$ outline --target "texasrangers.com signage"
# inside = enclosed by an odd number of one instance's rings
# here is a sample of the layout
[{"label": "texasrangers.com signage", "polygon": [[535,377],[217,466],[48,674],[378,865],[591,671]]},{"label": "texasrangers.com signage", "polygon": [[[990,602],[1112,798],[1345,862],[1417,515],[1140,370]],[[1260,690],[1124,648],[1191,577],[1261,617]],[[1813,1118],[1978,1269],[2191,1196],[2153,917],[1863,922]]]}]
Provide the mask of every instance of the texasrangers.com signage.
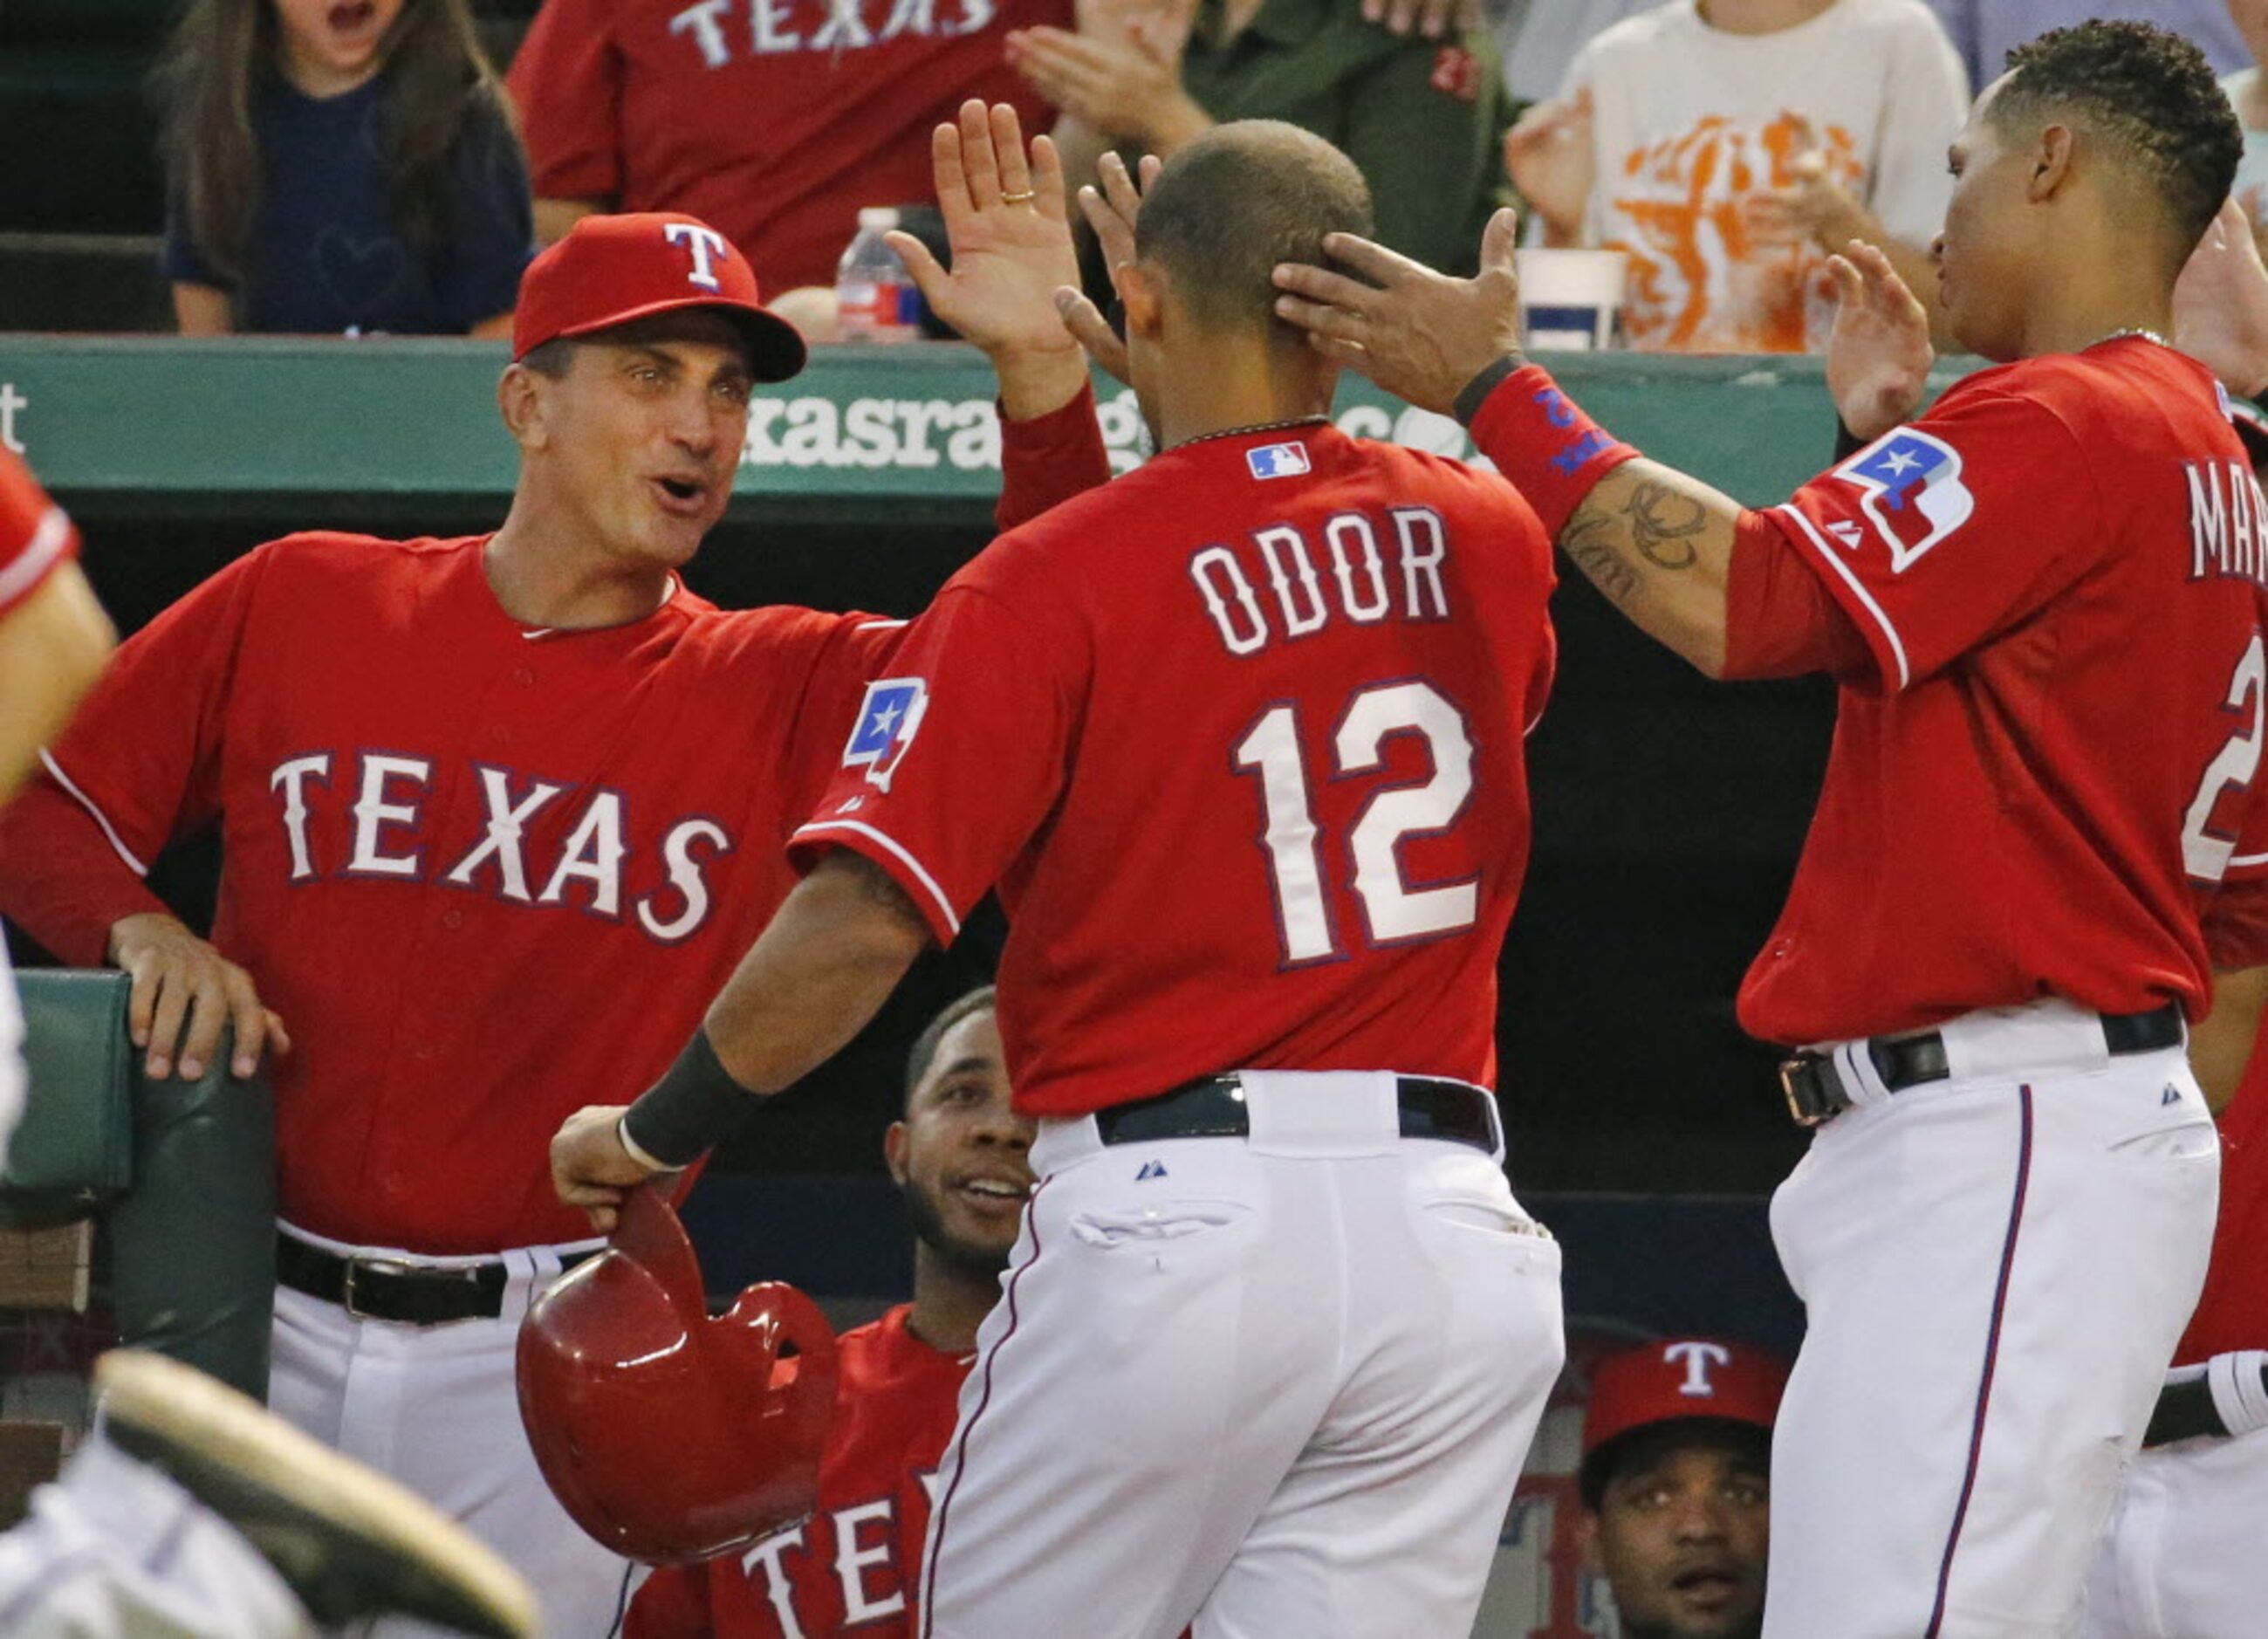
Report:
[{"label": "texasrangers.com signage", "polygon": [[[758,398],[753,402],[742,461],[743,468],[982,474],[990,481],[1001,468],[1001,434],[991,397],[854,397],[807,393]],[[1349,435],[1387,440],[1457,459],[1475,459],[1464,429],[1448,417],[1383,401],[1340,404],[1335,419]],[[1146,460],[1151,447],[1131,390],[1098,394],[1099,417],[1115,471],[1123,472]]]}]

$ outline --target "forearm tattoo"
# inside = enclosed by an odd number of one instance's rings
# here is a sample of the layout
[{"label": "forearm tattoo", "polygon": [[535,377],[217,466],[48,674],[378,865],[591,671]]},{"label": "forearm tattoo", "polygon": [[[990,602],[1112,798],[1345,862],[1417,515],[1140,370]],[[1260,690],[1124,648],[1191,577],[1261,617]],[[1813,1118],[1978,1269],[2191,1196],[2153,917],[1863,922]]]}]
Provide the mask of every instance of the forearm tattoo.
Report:
[{"label": "forearm tattoo", "polygon": [[1612,602],[1627,609],[1641,599],[1644,578],[1650,569],[1675,573],[1693,569],[1701,562],[1700,543],[1712,521],[1703,501],[1652,480],[1639,480],[1619,506],[1598,494],[1581,506],[1563,532],[1559,544],[1570,558]]},{"label": "forearm tattoo", "polygon": [[1675,572],[1691,569],[1699,559],[1697,540],[1708,525],[1707,510],[1697,498],[1676,493],[1660,484],[1644,481],[1637,485],[1623,513],[1630,520],[1632,538],[1642,555],[1658,568]]}]

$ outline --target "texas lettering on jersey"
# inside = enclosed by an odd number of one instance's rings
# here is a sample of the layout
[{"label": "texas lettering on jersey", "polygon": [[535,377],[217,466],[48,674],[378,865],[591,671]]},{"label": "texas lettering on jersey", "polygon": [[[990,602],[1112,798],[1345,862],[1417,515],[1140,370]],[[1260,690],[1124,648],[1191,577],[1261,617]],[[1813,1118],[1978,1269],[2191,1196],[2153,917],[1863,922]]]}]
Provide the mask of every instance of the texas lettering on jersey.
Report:
[{"label": "texas lettering on jersey", "polygon": [[[358,749],[306,753],[277,763],[267,781],[287,845],[291,883],[351,878],[401,881],[473,890],[511,905],[571,907],[633,924],[659,943],[674,943],[696,933],[709,919],[713,897],[704,867],[735,846],[724,824],[702,814],[676,816],[657,830],[650,858],[641,858],[624,793],[603,788],[578,793],[570,779],[549,779],[500,766],[469,764],[480,794],[482,822],[476,839],[444,847],[438,818],[430,813],[437,758]],[[326,820],[343,838],[333,848],[319,847],[311,833]],[[624,883],[659,873],[664,885],[631,896]],[[529,833],[541,822],[547,833],[533,849]]]},{"label": "texas lettering on jersey", "polygon": [[833,54],[874,46],[899,37],[948,38],[976,33],[991,23],[998,12],[993,0],[697,0],[668,18],[669,33],[687,41],[705,70],[722,69],[740,57],[806,51]]}]

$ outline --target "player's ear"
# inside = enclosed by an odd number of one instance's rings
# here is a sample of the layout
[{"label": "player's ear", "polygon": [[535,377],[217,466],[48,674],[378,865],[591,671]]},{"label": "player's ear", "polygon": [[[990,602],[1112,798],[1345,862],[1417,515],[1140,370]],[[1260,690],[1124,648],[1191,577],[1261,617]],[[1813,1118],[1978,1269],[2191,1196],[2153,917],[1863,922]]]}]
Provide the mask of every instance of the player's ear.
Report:
[{"label": "player's ear", "polygon": [[541,377],[521,363],[508,365],[497,387],[499,413],[509,432],[524,450],[541,448],[548,443]]},{"label": "player's ear", "polygon": [[1112,269],[1112,277],[1124,309],[1126,335],[1154,338],[1158,334],[1162,305],[1162,282],[1155,272],[1134,262],[1122,262]]},{"label": "player's ear", "polygon": [[2068,126],[2051,123],[2043,128],[2036,140],[2027,187],[2028,199],[2034,203],[2043,203],[2061,189],[2070,181],[2075,141],[2073,130]]},{"label": "player's ear", "polygon": [[885,1133],[885,1153],[886,1165],[894,1182],[902,1187],[908,1178],[906,1158],[909,1141],[907,1125],[902,1120],[892,1123]]}]

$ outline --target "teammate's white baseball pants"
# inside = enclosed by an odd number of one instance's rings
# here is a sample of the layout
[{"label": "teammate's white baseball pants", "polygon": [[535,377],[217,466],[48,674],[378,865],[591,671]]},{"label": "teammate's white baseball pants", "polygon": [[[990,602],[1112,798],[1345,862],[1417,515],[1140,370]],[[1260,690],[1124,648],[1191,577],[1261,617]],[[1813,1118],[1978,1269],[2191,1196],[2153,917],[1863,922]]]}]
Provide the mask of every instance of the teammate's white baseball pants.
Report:
[{"label": "teammate's white baseball pants", "polygon": [[1824,1125],[1771,1205],[1775,1240],[1809,1323],[1774,1437],[1768,1639],[1996,1639],[2063,1634],[2073,1621],[2124,1460],[2137,1449],[2173,1350],[2202,1285],[2216,1209],[2219,1141],[2181,1048],[2113,1057],[2093,1015],[2058,1002],[1962,1016],[1943,1028],[1951,1078],[1888,1094],[1863,1052],[1837,1055],[1858,1076],[1859,1105]]},{"label": "teammate's white baseball pants", "polygon": [[924,1634],[940,1639],[1171,1639],[1193,1621],[1197,1639],[1432,1639],[1469,1632],[1521,1464],[1563,1357],[1557,1248],[1515,1203],[1498,1158],[1454,1142],[1399,1138],[1392,1075],[1244,1073],[1252,1135],[1101,1146],[1092,1119],[1043,1122],[1031,1157],[1041,1181],[961,1401],[961,1426],[940,1468],[925,1562]]},{"label": "teammate's white baseball pants", "polygon": [[2110,1527],[2088,1581],[2085,1613],[2078,1631],[2088,1639],[2246,1639],[2268,1628],[2268,1553],[2264,1553],[2263,1527],[2268,1525],[2268,1425],[2235,1436],[2183,1440],[2140,1451],[2127,1470]]},{"label": "teammate's white baseball pants", "polygon": [[[618,1620],[631,1566],[585,1536],[551,1495],[527,1443],[519,1416],[514,1372],[517,1328],[531,1300],[559,1274],[562,1248],[530,1248],[499,1254],[510,1271],[500,1316],[425,1326],[350,1316],[338,1305],[285,1288],[277,1291],[269,1401],[274,1411],[323,1442],[420,1493],[495,1549],[534,1585],[542,1603],[546,1639],[606,1639]],[[488,1258],[435,1259],[343,1244],[294,1229],[302,1240],[343,1255],[358,1252],[436,1268],[493,1261]],[[404,1621],[388,1620],[376,1632],[401,1635],[431,1631]]]},{"label": "teammate's white baseball pants", "polygon": [[269,1564],[226,1523],[195,1502],[169,1478],[122,1453],[99,1436],[85,1441],[56,1482],[34,1491],[28,1519],[0,1538],[0,1632],[13,1639],[286,1639],[313,1633],[304,1611]]}]

